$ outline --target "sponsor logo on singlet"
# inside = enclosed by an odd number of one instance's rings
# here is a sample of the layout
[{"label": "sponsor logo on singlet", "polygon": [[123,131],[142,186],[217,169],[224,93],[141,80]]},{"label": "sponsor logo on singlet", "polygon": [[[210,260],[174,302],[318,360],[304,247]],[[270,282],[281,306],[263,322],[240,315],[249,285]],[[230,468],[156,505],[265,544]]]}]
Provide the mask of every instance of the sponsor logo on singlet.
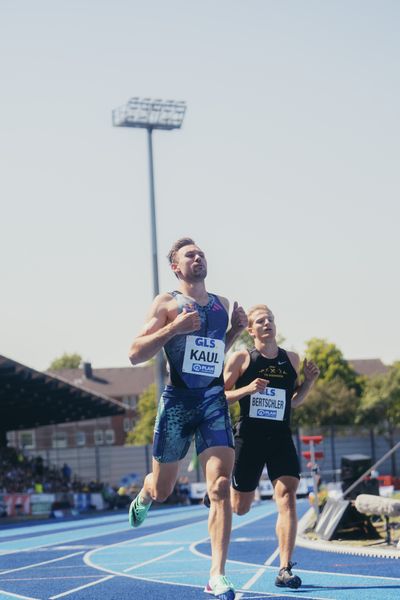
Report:
[{"label": "sponsor logo on singlet", "polygon": [[186,373],[211,377],[217,377],[221,374],[223,365],[225,345],[222,340],[204,337],[188,335],[186,339],[185,350],[182,371]]}]

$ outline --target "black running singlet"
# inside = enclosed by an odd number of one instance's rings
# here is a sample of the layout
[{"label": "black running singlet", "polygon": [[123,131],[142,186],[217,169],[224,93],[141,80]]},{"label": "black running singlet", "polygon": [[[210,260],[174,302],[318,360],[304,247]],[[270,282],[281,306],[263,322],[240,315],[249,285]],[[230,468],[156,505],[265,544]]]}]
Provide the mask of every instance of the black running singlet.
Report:
[{"label": "black running singlet", "polygon": [[269,434],[282,432],[290,430],[291,400],[296,386],[297,374],[285,350],[278,348],[278,356],[272,359],[263,357],[256,349],[249,351],[250,357],[250,363],[247,369],[238,379],[235,385],[236,389],[246,386],[258,377],[269,381],[268,386],[264,392],[259,392],[243,397],[240,401],[240,422],[246,421],[246,427],[254,427],[255,431],[262,431]]}]

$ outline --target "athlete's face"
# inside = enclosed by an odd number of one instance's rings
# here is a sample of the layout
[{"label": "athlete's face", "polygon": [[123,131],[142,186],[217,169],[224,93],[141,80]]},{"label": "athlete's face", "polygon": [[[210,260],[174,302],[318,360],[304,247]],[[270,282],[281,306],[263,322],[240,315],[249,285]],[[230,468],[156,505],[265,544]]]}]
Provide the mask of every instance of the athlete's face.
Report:
[{"label": "athlete's face", "polygon": [[276,329],[274,317],[273,313],[271,311],[261,310],[255,313],[252,317],[252,324],[249,328],[249,332],[252,337],[261,341],[265,341],[275,339],[276,333]]},{"label": "athlete's face", "polygon": [[201,251],[199,247],[195,245],[188,245],[179,249],[175,257],[175,261],[171,266],[173,270],[178,276],[179,278],[189,282],[194,282],[204,280],[207,274],[207,262],[203,251]]}]

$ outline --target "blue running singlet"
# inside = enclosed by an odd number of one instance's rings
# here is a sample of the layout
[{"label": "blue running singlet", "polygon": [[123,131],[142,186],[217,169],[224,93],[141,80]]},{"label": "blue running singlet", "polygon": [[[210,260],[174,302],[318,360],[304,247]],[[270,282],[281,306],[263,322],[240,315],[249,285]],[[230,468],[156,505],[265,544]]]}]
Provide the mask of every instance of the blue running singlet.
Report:
[{"label": "blue running singlet", "polygon": [[225,337],[228,324],[228,313],[218,297],[208,293],[209,300],[206,306],[199,305],[192,299],[174,290],[171,295],[176,299],[179,315],[185,308],[188,312],[195,310],[199,313],[201,325],[199,330],[188,334],[175,335],[164,347],[169,367],[170,384],[166,386],[159,403],[154,432],[153,449],[153,456],[159,463],[168,463],[181,460],[186,455],[194,436],[197,454],[201,454],[205,449],[215,446],[234,447],[233,435],[227,401],[225,397],[223,379],[223,369],[225,346]]},{"label": "blue running singlet", "polygon": [[209,293],[209,302],[204,306],[199,305],[192,299],[174,290],[172,294],[178,305],[178,315],[182,312],[184,308],[188,311],[198,310],[201,322],[201,326],[199,330],[190,334],[177,335],[165,344],[164,349],[168,360],[171,386],[181,388],[205,388],[217,385],[223,386],[223,366],[225,347],[225,337],[228,324],[228,315],[225,308],[217,296]]}]

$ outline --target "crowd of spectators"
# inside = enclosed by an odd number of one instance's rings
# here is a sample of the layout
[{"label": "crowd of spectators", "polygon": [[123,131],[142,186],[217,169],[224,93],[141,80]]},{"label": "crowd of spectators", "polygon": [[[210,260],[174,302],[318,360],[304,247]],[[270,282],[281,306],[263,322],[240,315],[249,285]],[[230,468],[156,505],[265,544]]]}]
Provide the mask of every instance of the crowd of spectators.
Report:
[{"label": "crowd of spectators", "polygon": [[0,494],[46,493],[71,492],[96,492],[101,491],[103,485],[95,482],[85,483],[72,476],[71,468],[65,462],[62,468],[45,466],[42,456],[31,457],[24,455],[23,451],[13,448],[0,448]]},{"label": "crowd of spectators", "polygon": [[[107,483],[100,483],[92,481],[88,483],[82,481],[72,474],[70,466],[66,463],[60,468],[55,466],[46,466],[41,456],[27,456],[22,450],[11,448],[0,448],[0,495],[55,493],[64,495],[65,499],[64,505],[73,504],[71,493],[93,493],[100,492],[106,506],[109,510],[126,508],[139,491],[142,482],[138,482],[127,485],[112,486]],[[189,502],[189,488],[187,478],[180,478],[167,502],[173,504],[179,503],[184,504]]]}]

